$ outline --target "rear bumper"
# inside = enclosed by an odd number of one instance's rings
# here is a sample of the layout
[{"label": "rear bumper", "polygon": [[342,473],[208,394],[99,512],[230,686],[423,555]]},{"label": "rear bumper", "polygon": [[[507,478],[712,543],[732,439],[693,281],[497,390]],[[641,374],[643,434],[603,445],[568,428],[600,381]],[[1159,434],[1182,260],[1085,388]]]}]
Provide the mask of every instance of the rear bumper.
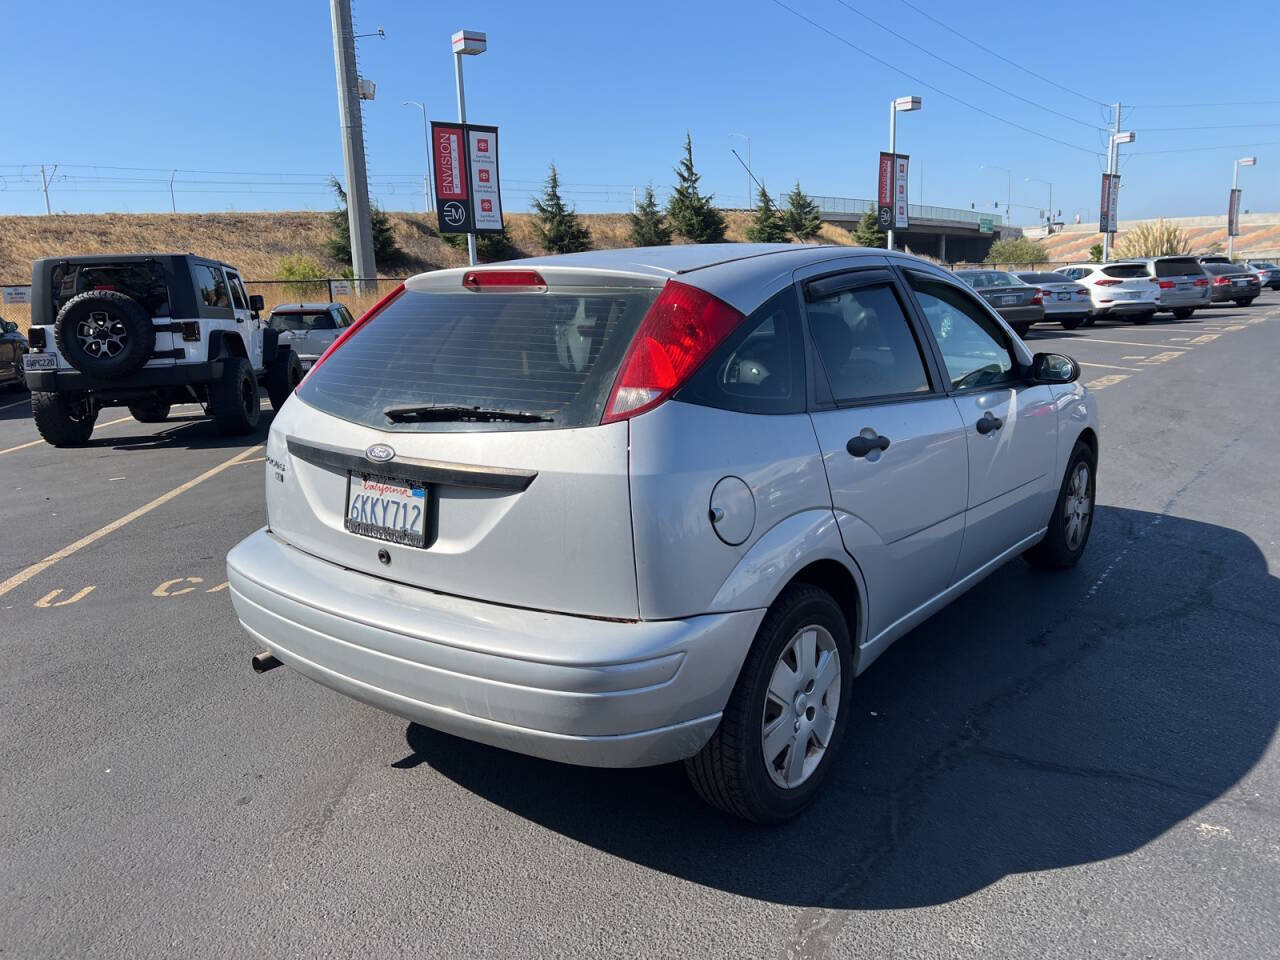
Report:
[{"label": "rear bumper", "polygon": [[26,376],[31,391],[45,392],[90,390],[107,395],[114,391],[128,391],[167,386],[181,386],[213,382],[221,377],[223,362],[219,361],[190,363],[156,367],[145,367],[125,377],[106,380],[92,378],[75,369],[62,369],[50,371],[28,370]]},{"label": "rear bumper", "polygon": [[1001,317],[1011,324],[1026,323],[1033,323],[1043,321],[1045,317],[1044,307],[1039,305],[1000,307],[996,308]]},{"label": "rear bumper", "polygon": [[1203,306],[1209,303],[1209,291],[1207,287],[1201,287],[1191,291],[1172,291],[1162,290],[1160,296],[1159,309],[1166,310]]},{"label": "rear bumper", "polygon": [[501,606],[405,586],[343,568],[301,552],[263,529],[243,541],[227,556],[231,598],[242,626],[281,661],[309,678],[371,705],[435,729],[488,744],[557,761],[604,767],[648,766],[694,755],[713,734],[764,611],[752,610],[669,621],[608,621]]},{"label": "rear bumper", "polygon": [[1225,286],[1220,288],[1214,288],[1212,292],[1212,302],[1229,302],[1238,299],[1255,298],[1261,293],[1261,287],[1255,283],[1244,287]]},{"label": "rear bumper", "polygon": [[1147,313],[1152,313],[1159,309],[1160,305],[1153,301],[1116,301],[1111,303],[1099,303],[1094,308],[1094,314],[1099,315],[1123,315]]}]

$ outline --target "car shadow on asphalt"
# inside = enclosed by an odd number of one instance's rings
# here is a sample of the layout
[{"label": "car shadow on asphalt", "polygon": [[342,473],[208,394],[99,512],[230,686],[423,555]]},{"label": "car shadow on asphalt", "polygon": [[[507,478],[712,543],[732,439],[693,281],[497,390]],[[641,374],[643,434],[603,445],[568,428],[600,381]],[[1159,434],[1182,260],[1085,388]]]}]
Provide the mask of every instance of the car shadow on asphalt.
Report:
[{"label": "car shadow on asphalt", "polygon": [[137,429],[121,436],[115,427],[110,435],[93,436],[85,446],[127,451],[173,449],[187,449],[192,450],[234,448],[249,446],[265,441],[274,414],[264,408],[257,428],[252,433],[235,436],[225,436],[219,433],[212,418],[201,415],[174,416],[158,424],[136,424]]},{"label": "car shadow on asphalt", "polygon": [[1100,507],[1087,558],[1075,570],[1051,575],[1011,563],[897,643],[855,685],[845,744],[816,804],[797,819],[777,827],[758,827],[721,816],[695,798],[678,765],[643,770],[601,770],[562,765],[490,748],[411,724],[405,734],[411,754],[396,763],[410,778],[428,766],[488,802],[566,837],[657,871],[738,895],[799,906],[870,909],[934,905],[967,896],[1011,874],[1065,867],[1130,854],[1233,789],[1264,753],[1280,721],[1280,585],[1252,540],[1233,529],[1148,512]]},{"label": "car shadow on asphalt", "polygon": [[0,408],[0,422],[31,419],[32,414],[29,396],[16,392],[6,392],[0,389]]}]

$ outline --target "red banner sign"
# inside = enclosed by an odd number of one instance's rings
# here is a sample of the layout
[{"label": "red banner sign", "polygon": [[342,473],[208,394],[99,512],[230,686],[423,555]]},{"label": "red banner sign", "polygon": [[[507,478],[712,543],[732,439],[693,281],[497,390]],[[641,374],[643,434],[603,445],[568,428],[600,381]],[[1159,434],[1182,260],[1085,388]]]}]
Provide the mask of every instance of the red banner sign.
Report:
[{"label": "red banner sign", "polygon": [[442,233],[466,233],[472,229],[472,215],[465,129],[463,125],[432,122],[431,135],[439,227]]}]

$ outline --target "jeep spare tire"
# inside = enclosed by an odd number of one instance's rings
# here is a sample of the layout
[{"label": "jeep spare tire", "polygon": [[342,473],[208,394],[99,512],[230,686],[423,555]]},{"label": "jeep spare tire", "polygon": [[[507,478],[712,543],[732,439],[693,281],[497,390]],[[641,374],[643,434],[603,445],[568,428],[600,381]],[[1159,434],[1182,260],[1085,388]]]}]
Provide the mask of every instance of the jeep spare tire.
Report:
[{"label": "jeep spare tire", "polygon": [[98,379],[113,379],[128,375],[143,366],[152,355],[155,345],[155,328],[147,310],[136,300],[118,291],[98,290],[80,294],[67,301],[56,317],[54,334],[57,346],[63,357],[75,368],[86,375]]}]

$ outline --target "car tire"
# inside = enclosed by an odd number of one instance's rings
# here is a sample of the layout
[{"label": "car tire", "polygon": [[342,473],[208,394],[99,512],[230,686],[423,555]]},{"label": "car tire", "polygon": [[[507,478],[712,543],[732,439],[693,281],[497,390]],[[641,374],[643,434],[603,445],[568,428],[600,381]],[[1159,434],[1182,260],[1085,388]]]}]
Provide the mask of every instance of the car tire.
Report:
[{"label": "car tire", "polygon": [[1019,323],[1015,324],[1010,324],[1011,327],[1020,339],[1025,339],[1029,332],[1031,325],[1030,323]]},{"label": "car tire", "polygon": [[1082,441],[1078,441],[1073,449],[1044,539],[1022,555],[1031,566],[1042,569],[1061,570],[1074,566],[1083,554],[1091,532],[1096,503],[1096,457],[1091,447]]},{"label": "car tire", "polygon": [[265,384],[272,409],[278,412],[300,383],[302,378],[301,362],[291,348],[278,348],[275,357],[268,368],[265,380]]},{"label": "car tire", "polygon": [[1089,314],[1084,320],[1084,327],[1092,327],[1095,325],[1097,318],[1094,314]]},{"label": "car tire", "polygon": [[168,420],[172,404],[156,399],[143,402],[128,404],[128,410],[135,420],[142,423],[159,423]]},{"label": "car tire", "polygon": [[[685,771],[696,793],[709,804],[731,815],[759,823],[776,823],[797,815],[814,799],[837,754],[851,709],[853,650],[847,622],[839,606],[827,591],[808,584],[794,584],[785,589],[765,615],[724,710],[719,726],[701,751],[685,761]],[[789,704],[770,691],[781,683],[789,697],[795,685],[795,696]],[[771,743],[776,755],[766,760],[766,731],[776,734]],[[812,664],[799,655],[801,650],[813,651]],[[782,782],[794,773],[794,786]],[[795,752],[802,737],[804,753]],[[825,730],[826,746],[820,742]]]},{"label": "car tire", "polygon": [[210,385],[210,405],[217,429],[222,435],[243,435],[251,432],[257,427],[260,417],[260,401],[257,382],[251,365],[246,357],[228,357],[223,362],[222,377]]},{"label": "car tire", "polygon": [[1060,320],[1061,327],[1065,330],[1071,331],[1077,329],[1085,322],[1084,318],[1078,317],[1073,317],[1069,318],[1064,318]]},{"label": "car tire", "polygon": [[31,394],[33,420],[40,435],[48,443],[56,447],[72,447],[82,445],[88,441],[92,433],[98,412],[96,405],[87,396],[63,393],[38,391]]},{"label": "car tire", "polygon": [[146,309],[136,300],[118,291],[94,290],[72,297],[60,310],[54,322],[55,342],[63,357],[77,370],[89,377],[106,380],[124,377],[142,367],[153,354],[155,346],[155,327]]},{"label": "car tire", "polygon": [[1233,300],[1238,307],[1239,306],[1245,307],[1251,305],[1255,298],[1241,298]]},{"label": "car tire", "polygon": [[1195,312],[1195,308],[1178,308],[1173,310],[1173,317],[1177,320],[1186,320],[1191,318]]},{"label": "car tire", "polygon": [[1148,312],[1137,314],[1132,317],[1132,322],[1137,325],[1145,325],[1155,318],[1155,311]]},{"label": "car tire", "polygon": [[18,350],[14,360],[15,364],[15,375],[14,390],[18,392],[27,392],[29,389],[26,378],[25,371],[25,351]]}]

